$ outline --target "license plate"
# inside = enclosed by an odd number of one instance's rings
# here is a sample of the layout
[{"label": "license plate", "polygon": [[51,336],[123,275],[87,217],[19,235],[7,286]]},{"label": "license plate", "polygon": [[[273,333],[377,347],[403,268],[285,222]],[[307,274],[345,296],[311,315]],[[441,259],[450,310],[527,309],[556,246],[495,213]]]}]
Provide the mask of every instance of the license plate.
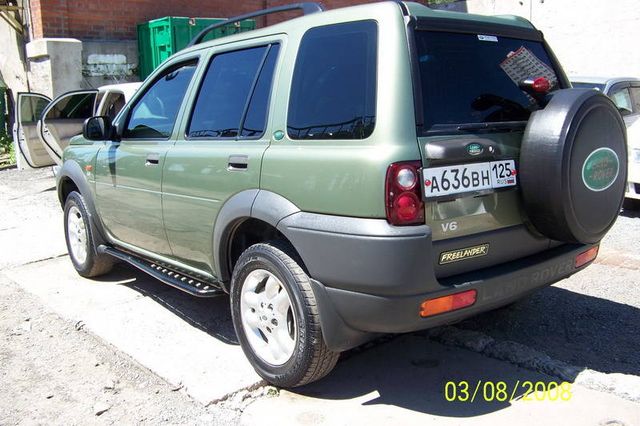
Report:
[{"label": "license plate", "polygon": [[516,176],[515,160],[498,161],[422,169],[425,194],[425,198],[430,198],[448,196],[457,194],[515,186],[517,182]]}]

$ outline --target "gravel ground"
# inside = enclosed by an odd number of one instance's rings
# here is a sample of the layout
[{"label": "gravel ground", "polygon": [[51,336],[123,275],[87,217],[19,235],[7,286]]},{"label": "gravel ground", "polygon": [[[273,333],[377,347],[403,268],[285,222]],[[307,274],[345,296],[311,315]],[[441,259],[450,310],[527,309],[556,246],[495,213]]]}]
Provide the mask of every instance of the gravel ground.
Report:
[{"label": "gravel ground", "polygon": [[21,290],[0,274],[0,335],[2,339],[0,346],[0,376],[3,384],[0,388],[0,424],[132,424],[136,423],[203,424],[235,424],[240,411],[217,406],[205,407],[196,403],[181,392],[104,342],[83,331],[81,327],[60,318],[43,307],[40,301]]}]

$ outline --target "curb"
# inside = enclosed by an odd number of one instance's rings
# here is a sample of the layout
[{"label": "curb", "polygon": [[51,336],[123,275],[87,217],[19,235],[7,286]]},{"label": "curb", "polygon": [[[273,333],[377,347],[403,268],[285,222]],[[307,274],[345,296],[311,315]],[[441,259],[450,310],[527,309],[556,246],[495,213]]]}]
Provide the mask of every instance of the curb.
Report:
[{"label": "curb", "polygon": [[468,330],[462,330],[452,326],[444,326],[427,331],[423,336],[445,345],[464,348],[491,358],[506,361],[526,369],[542,373],[598,391],[610,393],[627,400],[640,403],[640,377],[621,373],[604,373],[589,369],[585,367],[574,366],[562,361],[554,359],[544,353],[518,343],[510,341],[498,341],[491,337],[482,333]]}]

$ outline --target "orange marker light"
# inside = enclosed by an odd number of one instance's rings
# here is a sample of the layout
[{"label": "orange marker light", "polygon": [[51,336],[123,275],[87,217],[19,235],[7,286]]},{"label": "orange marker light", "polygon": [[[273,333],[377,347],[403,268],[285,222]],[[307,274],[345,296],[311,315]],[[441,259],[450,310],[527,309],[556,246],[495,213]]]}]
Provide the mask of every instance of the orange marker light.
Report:
[{"label": "orange marker light", "polygon": [[85,169],[87,172],[91,172],[93,170],[93,166],[91,165],[87,165],[86,164]]},{"label": "orange marker light", "polygon": [[473,305],[476,301],[477,291],[472,289],[466,291],[445,296],[433,299],[425,300],[421,305],[420,316],[425,317],[436,315],[442,313],[456,310]]},{"label": "orange marker light", "polygon": [[597,256],[599,250],[599,246],[595,246],[582,253],[576,256],[575,261],[575,268],[578,268],[594,260]]}]

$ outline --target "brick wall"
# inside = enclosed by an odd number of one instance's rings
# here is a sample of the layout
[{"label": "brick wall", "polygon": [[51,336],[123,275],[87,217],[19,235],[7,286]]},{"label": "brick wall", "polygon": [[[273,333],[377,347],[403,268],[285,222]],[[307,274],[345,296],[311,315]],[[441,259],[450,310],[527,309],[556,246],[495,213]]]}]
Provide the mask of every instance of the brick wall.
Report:
[{"label": "brick wall", "polygon": [[[277,0],[94,0],[31,0],[33,38],[50,37],[70,37],[85,40],[136,40],[136,24],[167,16],[208,17],[228,17],[264,8],[294,2]],[[328,9],[369,2],[372,0],[326,0],[322,3]],[[266,18],[270,24],[282,19],[277,16]]]}]

